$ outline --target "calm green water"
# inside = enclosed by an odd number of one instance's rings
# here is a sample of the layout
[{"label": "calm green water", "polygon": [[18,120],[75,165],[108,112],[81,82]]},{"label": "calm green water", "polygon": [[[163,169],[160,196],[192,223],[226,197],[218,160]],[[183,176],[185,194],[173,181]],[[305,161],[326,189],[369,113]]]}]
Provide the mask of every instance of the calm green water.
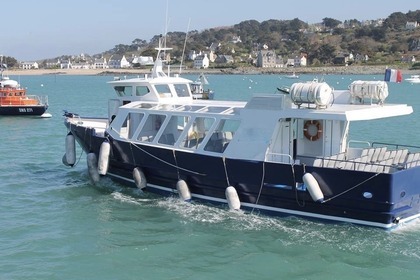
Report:
[{"label": "calm green water", "polygon": [[[97,186],[90,185],[86,167],[85,155],[78,149],[80,159],[74,168],[65,167],[61,161],[64,150],[64,142],[67,131],[63,124],[62,109],[90,116],[105,116],[107,112],[107,99],[114,94],[106,83],[114,77],[45,75],[15,77],[33,93],[43,93],[49,96],[51,119],[0,117],[0,279],[420,279],[420,222],[415,222],[393,232],[344,224],[328,224],[296,218],[275,218],[252,214],[236,213],[202,204],[185,204],[174,198],[165,198],[128,189],[105,179]],[[419,145],[420,85],[390,84],[391,95],[388,101],[410,103],[416,111],[410,116],[353,125],[359,131],[351,133],[352,138]],[[288,80],[279,75],[212,75],[207,77],[218,99],[246,100],[255,92],[275,92],[277,87],[290,84],[297,80]],[[344,88],[354,79],[383,79],[379,76],[346,76],[330,75],[323,78],[336,88]],[[313,76],[305,75],[302,80],[312,80]]]}]

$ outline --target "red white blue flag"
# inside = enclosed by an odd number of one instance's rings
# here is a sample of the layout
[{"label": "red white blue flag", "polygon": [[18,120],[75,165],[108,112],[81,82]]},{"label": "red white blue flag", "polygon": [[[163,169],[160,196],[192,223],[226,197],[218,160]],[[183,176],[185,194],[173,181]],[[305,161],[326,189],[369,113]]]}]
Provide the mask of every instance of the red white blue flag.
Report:
[{"label": "red white blue flag", "polygon": [[392,82],[396,82],[398,83],[402,82],[402,74],[400,70],[393,69],[389,69],[389,68],[385,70],[385,76],[384,81]]}]

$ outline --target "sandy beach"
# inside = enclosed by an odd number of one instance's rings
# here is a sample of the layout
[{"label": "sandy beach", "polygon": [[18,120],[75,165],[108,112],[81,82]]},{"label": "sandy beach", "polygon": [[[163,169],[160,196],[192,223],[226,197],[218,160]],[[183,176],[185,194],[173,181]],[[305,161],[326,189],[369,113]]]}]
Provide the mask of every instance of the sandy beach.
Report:
[{"label": "sandy beach", "polygon": [[[342,66],[320,67],[279,68],[257,68],[253,67],[239,68],[219,68],[197,69],[186,69],[181,72],[184,74],[197,74],[201,73],[210,74],[287,74],[294,72],[297,74],[376,74],[383,74],[387,66],[381,66]],[[33,69],[29,70],[15,69],[10,69],[7,71],[9,75],[118,75],[141,75],[150,73],[150,69]],[[416,70],[403,69],[391,66],[388,68],[401,69],[402,73],[407,75],[418,74],[420,71]],[[172,73],[178,73],[178,68],[174,66],[171,68]]]}]

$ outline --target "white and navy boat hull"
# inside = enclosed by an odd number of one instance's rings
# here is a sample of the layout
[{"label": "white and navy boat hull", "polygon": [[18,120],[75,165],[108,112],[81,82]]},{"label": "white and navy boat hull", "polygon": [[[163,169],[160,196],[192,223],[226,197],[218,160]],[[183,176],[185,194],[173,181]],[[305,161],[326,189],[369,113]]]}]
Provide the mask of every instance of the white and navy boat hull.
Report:
[{"label": "white and navy boat hull", "polygon": [[35,106],[0,106],[0,115],[17,116],[40,116],[46,112],[49,106],[45,105],[37,105]]},{"label": "white and navy boat hull", "polygon": [[[176,184],[181,178],[188,185],[192,198],[217,203],[227,204],[225,190],[230,185],[236,189],[243,209],[259,210],[264,213],[278,215],[297,215],[309,218],[328,220],[334,222],[347,222],[390,229],[402,222],[417,218],[420,208],[420,196],[418,192],[418,183],[414,178],[420,177],[420,167],[403,170],[390,174],[308,166],[301,164],[282,164],[270,162],[242,160],[195,154],[187,151],[168,149],[116,140],[109,136],[95,136],[95,130],[65,122],[69,130],[86,153],[95,153],[98,158],[101,144],[106,140],[110,142],[111,148],[107,176],[135,188],[132,172],[137,167],[142,170],[147,180],[147,191],[170,195],[176,193]],[[324,203],[314,201],[304,185],[302,178],[305,173],[311,173],[317,180],[326,200],[332,199]]]}]

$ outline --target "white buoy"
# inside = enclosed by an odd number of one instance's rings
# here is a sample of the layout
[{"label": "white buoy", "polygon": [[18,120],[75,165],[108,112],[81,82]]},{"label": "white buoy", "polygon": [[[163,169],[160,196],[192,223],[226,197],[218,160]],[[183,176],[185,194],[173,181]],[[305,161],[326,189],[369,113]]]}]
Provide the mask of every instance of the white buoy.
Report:
[{"label": "white buoy", "polygon": [[111,148],[110,143],[106,140],[101,144],[100,148],[98,162],[98,173],[101,175],[106,175],[107,171],[108,171],[109,159],[110,152]]},{"label": "white buoy", "polygon": [[65,144],[66,154],[65,152],[66,161],[69,166],[73,166],[75,164],[76,160],[76,156],[75,139],[72,133],[70,132],[66,135]]},{"label": "white buoy", "polygon": [[240,204],[240,200],[236,190],[233,186],[230,186],[226,188],[225,195],[230,209],[233,210],[239,210],[241,206]]},{"label": "white buoy", "polygon": [[64,154],[62,158],[62,162],[65,166],[69,166],[69,165],[66,158],[66,154]]},{"label": "white buoy", "polygon": [[315,202],[323,202],[324,198],[324,196],[321,190],[317,181],[311,173],[305,173],[302,178],[304,183],[312,198]]},{"label": "white buoy", "polygon": [[187,184],[184,180],[179,180],[176,185],[176,187],[178,191],[180,198],[184,201],[190,201],[191,199],[191,194]]},{"label": "white buoy", "polygon": [[133,169],[133,178],[136,185],[139,189],[144,189],[147,185],[147,181],[145,176],[142,170],[138,167],[137,167]]},{"label": "white buoy", "polygon": [[100,181],[100,176],[97,169],[97,158],[95,154],[93,153],[88,153],[87,157],[87,161],[88,171],[90,177],[94,184],[95,184]]},{"label": "white buoy", "polygon": [[53,116],[49,113],[44,113],[39,117],[44,118],[50,118]]}]

